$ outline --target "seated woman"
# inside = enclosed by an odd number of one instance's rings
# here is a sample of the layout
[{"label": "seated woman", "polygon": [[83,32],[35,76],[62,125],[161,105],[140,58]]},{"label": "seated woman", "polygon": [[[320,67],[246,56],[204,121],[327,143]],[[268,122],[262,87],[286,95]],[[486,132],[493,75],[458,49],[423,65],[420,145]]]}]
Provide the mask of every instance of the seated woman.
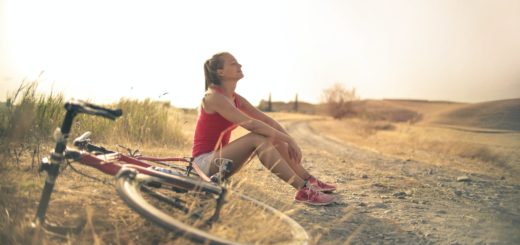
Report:
[{"label": "seated woman", "polygon": [[[279,123],[250,104],[246,99],[235,92],[236,84],[243,76],[241,66],[231,54],[225,52],[214,55],[204,63],[206,91],[202,101],[194,136],[192,155],[196,164],[208,177],[219,171],[214,159],[221,158],[233,160],[233,167],[231,174],[236,173],[247,160],[255,154],[264,166],[280,178],[294,187],[297,191],[294,199],[299,202],[315,205],[324,205],[332,203],[335,199],[332,195],[324,193],[334,191],[337,187],[320,181],[306,171],[301,164],[302,154],[300,149],[294,140]],[[238,126],[247,129],[250,133],[229,143],[231,131]]]}]

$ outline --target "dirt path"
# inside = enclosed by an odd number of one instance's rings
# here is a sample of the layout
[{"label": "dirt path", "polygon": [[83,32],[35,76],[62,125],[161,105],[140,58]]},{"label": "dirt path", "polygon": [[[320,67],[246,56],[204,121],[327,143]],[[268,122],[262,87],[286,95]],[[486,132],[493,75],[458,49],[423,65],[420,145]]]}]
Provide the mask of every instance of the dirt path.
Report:
[{"label": "dirt path", "polygon": [[[289,132],[301,145],[304,155],[303,163],[312,173],[326,181],[335,182],[339,189],[336,193],[337,203],[327,207],[311,207],[297,204],[297,209],[289,212],[291,216],[305,227],[313,238],[313,243],[328,244],[360,243],[365,244],[520,244],[520,185],[509,184],[504,180],[485,176],[445,169],[434,164],[416,161],[409,159],[404,160],[361,149],[347,143],[338,142],[313,130],[306,121],[289,121],[284,123]],[[269,193],[264,200],[277,208],[286,209],[295,205],[287,196],[295,192],[287,187],[280,188],[278,184],[263,186],[263,193]],[[257,191],[253,196],[259,196]]]}]

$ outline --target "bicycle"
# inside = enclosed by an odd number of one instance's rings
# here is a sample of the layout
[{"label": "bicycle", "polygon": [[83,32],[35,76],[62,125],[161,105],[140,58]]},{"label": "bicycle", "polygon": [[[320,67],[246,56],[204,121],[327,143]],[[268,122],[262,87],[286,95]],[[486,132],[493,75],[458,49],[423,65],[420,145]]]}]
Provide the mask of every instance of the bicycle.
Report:
[{"label": "bicycle", "polygon": [[[76,149],[67,148],[67,142],[75,116],[79,114],[88,114],[114,120],[122,115],[122,111],[109,109],[85,102],[69,102],[65,104],[66,113],[61,126],[55,133],[56,145],[49,158],[43,158],[39,171],[46,171],[47,175],[33,225],[51,232],[64,231],[71,232],[82,227],[65,228],[46,222],[45,217],[56,180],[63,166],[69,165],[73,162],[95,168],[106,174],[114,176],[117,193],[128,206],[143,217],[175,234],[184,236],[194,241],[215,244],[266,243],[276,242],[306,244],[310,241],[308,234],[297,222],[273,207],[226,187],[226,174],[230,172],[232,162],[225,159],[220,159],[219,173],[213,177],[206,176],[199,170],[191,157],[155,157],[143,156],[127,148],[129,153],[125,154],[92,144],[89,137],[91,132],[86,132],[72,142]],[[267,237],[254,237],[260,232],[268,226],[277,229],[275,234],[263,234]],[[250,217],[247,228],[235,220],[241,217]],[[278,232],[289,229],[289,233]]]}]

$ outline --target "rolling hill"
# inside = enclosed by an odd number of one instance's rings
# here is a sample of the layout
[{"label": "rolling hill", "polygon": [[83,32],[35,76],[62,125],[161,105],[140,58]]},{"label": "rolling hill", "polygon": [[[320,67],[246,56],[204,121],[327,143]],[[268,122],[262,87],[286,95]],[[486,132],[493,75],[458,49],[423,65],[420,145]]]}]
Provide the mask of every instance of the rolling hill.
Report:
[{"label": "rolling hill", "polygon": [[510,99],[504,100],[486,102],[466,105],[462,107],[458,108],[438,114],[436,118],[431,121],[434,123],[445,124],[461,126],[493,129],[510,130],[520,131],[520,99]]},{"label": "rolling hill", "polygon": [[[353,101],[353,108],[358,116],[366,119],[375,120],[384,120],[394,122],[410,122],[424,124],[431,124],[473,128],[501,130],[509,130],[520,131],[520,98],[514,99],[501,100],[477,103],[464,103],[445,101],[411,100],[403,99],[363,100]],[[326,114],[326,107],[322,104],[316,105],[304,102],[299,102],[299,108],[298,112],[312,114]],[[294,112],[294,103],[273,102],[273,111],[287,111]],[[267,106],[264,100],[259,107],[264,108]]]}]

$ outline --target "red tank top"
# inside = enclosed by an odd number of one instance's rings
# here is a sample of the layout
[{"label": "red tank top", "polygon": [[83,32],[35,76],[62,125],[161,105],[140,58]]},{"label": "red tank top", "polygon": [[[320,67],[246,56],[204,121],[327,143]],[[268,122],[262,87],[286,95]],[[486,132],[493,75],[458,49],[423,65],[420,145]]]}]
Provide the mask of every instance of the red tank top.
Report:
[{"label": "red tank top", "polygon": [[[194,141],[192,151],[192,156],[195,157],[202,154],[213,151],[228,144],[230,139],[231,133],[237,126],[237,125],[229,121],[217,113],[209,114],[201,107],[194,134]],[[236,95],[234,97],[234,103],[237,108],[240,108],[240,103]],[[222,91],[218,87],[214,90],[221,93]]]}]

